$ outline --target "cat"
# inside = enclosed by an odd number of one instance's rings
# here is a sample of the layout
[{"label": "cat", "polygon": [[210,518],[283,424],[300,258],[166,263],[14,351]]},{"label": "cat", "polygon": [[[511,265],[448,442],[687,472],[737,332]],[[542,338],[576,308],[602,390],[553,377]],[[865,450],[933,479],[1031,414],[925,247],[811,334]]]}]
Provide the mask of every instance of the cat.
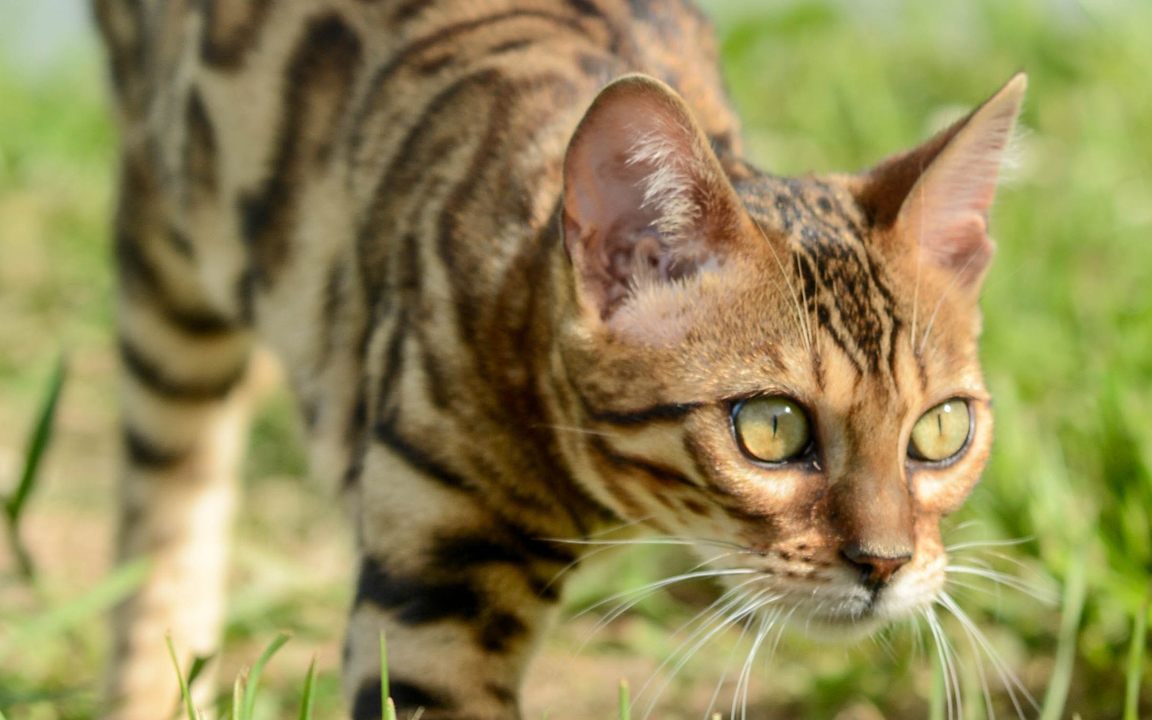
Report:
[{"label": "cat", "polygon": [[703,15],[682,0],[93,0],[107,49],[122,138],[119,202],[115,220],[124,451],[118,557],[152,559],[148,581],[116,611],[109,715],[127,720],[166,718],[178,692],[162,638],[168,629],[184,660],[216,649],[223,611],[228,539],[245,428],[267,367],[256,347],[270,347],[282,363],[306,421],[312,470],[338,487],[361,550],[359,573],[346,638],[343,681],[353,719],[380,717],[379,636],[387,631],[392,695],[404,718],[421,707],[425,720],[516,719],[523,671],[557,611],[564,571],[587,551],[578,541],[623,522],[696,546],[738,600],[745,619],[784,610],[813,632],[852,637],[924,610],[942,589],[945,561],[938,521],[959,507],[981,474],[992,440],[992,415],[978,360],[979,290],[994,250],[987,225],[1000,165],[1022,102],[1026,79],[1020,74],[967,116],[922,145],[859,173],[787,178],[763,173],[744,160],[739,125],[720,81],[715,40]]}]

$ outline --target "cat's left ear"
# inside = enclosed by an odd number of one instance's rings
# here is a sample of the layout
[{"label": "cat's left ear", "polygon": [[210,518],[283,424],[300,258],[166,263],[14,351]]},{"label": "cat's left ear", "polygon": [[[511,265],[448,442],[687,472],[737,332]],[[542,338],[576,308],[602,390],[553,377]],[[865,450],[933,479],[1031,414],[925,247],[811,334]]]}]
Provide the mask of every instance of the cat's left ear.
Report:
[{"label": "cat's left ear", "polygon": [[863,176],[856,195],[877,227],[888,230],[887,239],[895,252],[909,254],[919,251],[918,259],[942,270],[951,278],[956,277],[962,286],[977,288],[993,255],[994,245],[988,234],[988,212],[993,202],[1000,168],[1022,105],[1027,79],[1022,72],[968,116],[914,150],[889,158]]},{"label": "cat's left ear", "polygon": [[606,321],[642,286],[690,276],[709,263],[721,260],[738,235],[746,214],[711,147],[683,100],[666,84],[644,75],[630,75],[613,82],[601,91],[576,129],[564,159],[563,238],[578,279],[582,298]]}]

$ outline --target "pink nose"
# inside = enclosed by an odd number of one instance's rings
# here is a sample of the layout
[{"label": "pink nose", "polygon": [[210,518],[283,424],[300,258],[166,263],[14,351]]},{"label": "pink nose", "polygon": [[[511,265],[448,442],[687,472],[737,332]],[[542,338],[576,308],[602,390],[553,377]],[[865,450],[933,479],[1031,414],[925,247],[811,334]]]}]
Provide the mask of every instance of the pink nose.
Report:
[{"label": "pink nose", "polygon": [[913,555],[911,551],[898,550],[885,552],[867,549],[855,544],[844,549],[842,553],[847,560],[861,571],[862,581],[869,586],[878,587],[888,582],[892,575],[901,567],[911,560]]}]

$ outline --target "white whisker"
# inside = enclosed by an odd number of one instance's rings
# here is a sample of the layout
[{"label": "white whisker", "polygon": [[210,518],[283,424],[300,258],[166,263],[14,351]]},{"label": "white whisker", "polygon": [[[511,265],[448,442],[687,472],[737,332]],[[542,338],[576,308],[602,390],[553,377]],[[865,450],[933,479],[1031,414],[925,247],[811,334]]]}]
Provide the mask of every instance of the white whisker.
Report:
[{"label": "white whisker", "polygon": [[988,580],[1019,591],[1045,604],[1052,605],[1056,603],[1058,599],[1048,590],[1007,574],[987,568],[974,567],[952,563],[945,568],[946,573],[964,574],[983,578]]},{"label": "white whisker", "polygon": [[773,244],[769,239],[758,221],[752,217],[754,223],[772,254],[787,286],[795,307],[798,327],[805,341],[807,351],[811,354],[812,350],[812,339],[806,311],[801,309],[798,295]]},{"label": "white whisker", "polygon": [[970,634],[973,639],[980,645],[998,673],[1007,690],[1019,717],[1023,720],[1024,713],[1016,694],[1016,689],[1020,692],[1036,712],[1040,712],[1039,705],[1027,689],[971,619],[955,602],[947,593],[941,593],[937,599],[940,604],[951,612]]},{"label": "white whisker", "polygon": [[924,332],[917,355],[922,354],[932,327],[939,311],[941,308],[945,299],[963,275],[969,266],[976,258],[979,254],[979,250],[970,254],[967,260],[961,268],[957,270],[954,276],[942,294],[935,307]]},{"label": "white whisker", "polygon": [[[765,599],[761,599],[771,589],[763,589],[750,598],[741,598],[743,605],[738,611],[724,618],[685,652],[668,677],[655,693],[647,707],[642,720],[646,720],[667,687],[692,656],[705,644],[720,632],[734,624],[749,617],[759,609],[779,599],[780,595],[770,595]],[[680,653],[679,649],[655,670],[637,696],[637,701],[646,689],[659,671],[675,656]],[[695,637],[699,636],[714,620],[696,632],[681,647],[685,645]]]},{"label": "white whisker", "polygon": [[619,433],[615,433],[607,431],[596,430],[575,426],[570,426],[542,423],[528,426],[532,428],[545,428],[567,432],[589,435],[618,438],[623,436]]},{"label": "white whisker", "polygon": [[951,554],[957,551],[973,548],[984,548],[1014,546],[1025,544],[1036,540],[1032,535],[1028,537],[998,541],[980,541],[961,543],[945,547],[945,551]]}]

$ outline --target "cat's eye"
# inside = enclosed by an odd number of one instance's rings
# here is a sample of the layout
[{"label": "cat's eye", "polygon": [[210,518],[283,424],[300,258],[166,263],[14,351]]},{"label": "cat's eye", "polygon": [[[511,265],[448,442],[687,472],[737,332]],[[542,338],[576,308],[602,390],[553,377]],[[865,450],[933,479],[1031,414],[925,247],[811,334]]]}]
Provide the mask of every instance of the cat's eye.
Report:
[{"label": "cat's eye", "polygon": [[953,398],[930,409],[919,419],[913,427],[909,444],[909,454],[913,459],[932,462],[947,460],[961,451],[967,443],[971,426],[970,410],[966,401],[958,398]]},{"label": "cat's eye", "polygon": [[733,422],[737,438],[744,452],[751,457],[760,461],[776,463],[794,459],[805,451],[811,441],[807,416],[797,403],[784,397],[773,396],[748,399],[736,406],[733,415]]}]

